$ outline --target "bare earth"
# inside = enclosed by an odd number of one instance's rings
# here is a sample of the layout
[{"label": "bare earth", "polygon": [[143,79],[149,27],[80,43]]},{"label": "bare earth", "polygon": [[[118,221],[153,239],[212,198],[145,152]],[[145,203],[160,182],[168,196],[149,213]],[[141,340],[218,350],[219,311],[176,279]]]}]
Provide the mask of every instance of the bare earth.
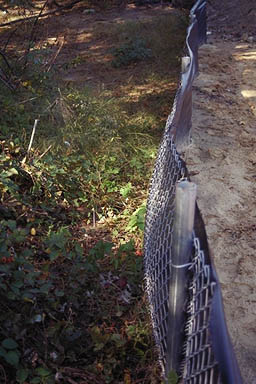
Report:
[{"label": "bare earth", "polygon": [[205,222],[211,251],[221,284],[227,322],[245,384],[256,384],[256,278],[255,274],[256,250],[256,82],[256,11],[254,2],[248,0],[239,5],[237,1],[232,2],[224,1],[222,13],[220,1],[211,2],[208,8],[209,18],[209,42],[201,48],[199,53],[200,73],[194,84],[194,101],[192,143],[184,156],[192,179],[198,186],[198,203]]}]

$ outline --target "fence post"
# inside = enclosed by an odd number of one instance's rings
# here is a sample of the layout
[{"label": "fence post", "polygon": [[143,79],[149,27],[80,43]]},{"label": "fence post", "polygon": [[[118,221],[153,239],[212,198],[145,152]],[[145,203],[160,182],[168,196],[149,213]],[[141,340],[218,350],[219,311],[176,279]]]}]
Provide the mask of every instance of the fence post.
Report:
[{"label": "fence post", "polygon": [[177,150],[181,152],[189,145],[190,141],[190,136],[192,124],[192,85],[194,77],[194,57],[184,56],[182,58],[181,69],[182,73],[181,78],[181,95],[178,106],[179,110],[179,115],[177,115],[178,119],[175,137],[175,142]]},{"label": "fence post", "polygon": [[188,181],[183,181],[177,184],[175,202],[175,210],[173,234],[169,268],[170,275],[169,286],[168,317],[166,367],[165,371],[167,381],[168,379],[168,374],[173,371],[180,375],[180,367],[182,351],[184,340],[185,312],[186,307],[188,268],[191,261],[192,242],[192,238],[194,223],[196,192],[196,184]]},{"label": "fence post", "polygon": [[181,68],[182,74],[186,72],[187,72],[188,69],[190,65],[191,60],[190,56],[184,56],[183,58],[182,56]]}]

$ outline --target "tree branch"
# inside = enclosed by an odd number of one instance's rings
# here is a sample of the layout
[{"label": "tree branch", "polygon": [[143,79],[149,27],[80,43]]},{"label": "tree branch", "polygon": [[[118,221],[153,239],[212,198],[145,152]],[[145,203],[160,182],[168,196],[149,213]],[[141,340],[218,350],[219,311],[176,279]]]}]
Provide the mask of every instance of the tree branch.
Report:
[{"label": "tree branch", "polygon": [[9,69],[11,70],[11,67],[4,53],[0,50],[0,55],[3,57],[4,61]]},{"label": "tree branch", "polygon": [[[55,10],[50,11],[40,15],[40,18],[46,17],[47,16],[52,15],[58,12],[66,9],[70,9],[75,5],[78,3],[84,1],[82,0],[75,0],[71,2],[72,3],[60,7]],[[24,22],[38,18],[39,18],[38,15],[33,16],[27,17],[20,19],[14,20],[6,23],[0,24],[0,28],[22,22]]]},{"label": "tree branch", "polygon": [[49,1],[50,0],[46,0],[39,13],[35,19],[33,25],[31,33],[27,50],[25,54],[25,60],[23,68],[25,68],[27,64],[28,59],[28,55],[30,51],[32,44],[33,39],[35,31],[35,28],[37,23],[39,19],[42,14],[43,11],[47,5]]}]

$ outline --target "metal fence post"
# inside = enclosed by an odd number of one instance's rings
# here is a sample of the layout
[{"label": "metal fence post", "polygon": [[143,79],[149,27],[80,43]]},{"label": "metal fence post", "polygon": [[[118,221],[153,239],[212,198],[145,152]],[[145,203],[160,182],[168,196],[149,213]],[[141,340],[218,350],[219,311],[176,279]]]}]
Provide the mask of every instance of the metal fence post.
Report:
[{"label": "metal fence post", "polygon": [[182,56],[181,68],[182,74],[188,71],[191,61],[191,60],[190,56],[184,56],[183,58]]},{"label": "metal fence post", "polygon": [[169,268],[170,272],[169,289],[168,316],[167,343],[166,367],[165,371],[167,380],[169,372],[174,371],[180,375],[180,368],[182,349],[184,342],[184,338],[185,316],[187,292],[188,268],[191,262],[192,241],[192,237],[194,225],[195,206],[196,196],[196,184],[187,181],[183,181],[177,184],[176,190],[174,223],[171,254]]}]

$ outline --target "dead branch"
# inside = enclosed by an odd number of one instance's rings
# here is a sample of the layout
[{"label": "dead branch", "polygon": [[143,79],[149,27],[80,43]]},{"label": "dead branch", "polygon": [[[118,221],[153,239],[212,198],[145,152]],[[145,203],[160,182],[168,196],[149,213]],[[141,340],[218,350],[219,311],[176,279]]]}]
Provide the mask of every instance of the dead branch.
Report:
[{"label": "dead branch", "polygon": [[5,74],[1,68],[0,69],[0,81],[4,83],[6,87],[7,86],[10,90],[14,91],[12,90],[15,90],[15,86],[13,85],[11,81]]},{"label": "dead branch", "polygon": [[28,46],[27,50],[25,54],[25,60],[23,68],[25,68],[27,64],[28,59],[28,55],[30,51],[34,37],[36,25],[38,21],[49,1],[50,0],[46,0],[41,9],[39,13],[35,19],[33,25],[31,32]]},{"label": "dead branch", "polygon": [[34,125],[33,127],[31,136],[30,141],[28,148],[27,153],[23,159],[21,163],[24,164],[26,162],[27,156],[28,156],[32,146],[33,142],[36,129],[39,119],[35,119]]},{"label": "dead branch", "polygon": [[39,120],[37,119],[35,119],[35,120],[32,132],[30,141],[29,146],[27,152],[28,155],[30,151],[32,146],[33,141],[36,128]]},{"label": "dead branch", "polygon": [[11,39],[18,29],[18,27],[14,28],[16,29],[13,29],[8,37],[3,49],[4,53],[5,52],[9,43]]},{"label": "dead branch", "polygon": [[3,366],[1,365],[0,364],[0,369],[3,374],[4,383],[6,384],[7,383],[7,379],[5,371]]},{"label": "dead branch", "polygon": [[60,40],[60,44],[58,49],[57,51],[52,58],[48,64],[49,64],[49,66],[46,72],[49,72],[51,69],[55,61],[61,50],[63,46],[65,41],[65,37],[63,36]]},{"label": "dead branch", "polygon": [[0,54],[4,60],[4,61],[9,69],[11,70],[11,67],[4,53],[0,50]]},{"label": "dead branch", "polygon": [[[84,0],[74,0],[69,4],[62,6],[54,10],[41,14],[40,17],[41,18],[51,15],[66,9],[70,9],[75,5],[83,1]],[[38,17],[38,15],[36,15],[34,16],[27,17],[20,19],[14,20],[6,23],[0,24],[0,28],[3,27],[12,25],[17,23],[24,22],[31,20],[32,20]]]},{"label": "dead branch", "polygon": [[48,153],[52,146],[52,144],[39,156],[39,160],[40,159]]}]

